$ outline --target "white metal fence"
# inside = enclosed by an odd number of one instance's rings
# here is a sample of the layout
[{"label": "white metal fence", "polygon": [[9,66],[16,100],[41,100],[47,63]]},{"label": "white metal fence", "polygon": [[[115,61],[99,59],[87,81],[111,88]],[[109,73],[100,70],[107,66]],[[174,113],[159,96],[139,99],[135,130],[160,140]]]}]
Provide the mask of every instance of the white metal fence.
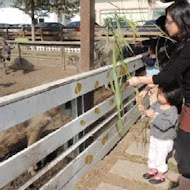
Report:
[{"label": "white metal fence", "polygon": [[[114,95],[94,107],[88,111],[84,113],[84,103],[83,99],[84,95],[104,85],[109,83],[113,76],[111,71],[108,71],[108,66],[60,80],[11,95],[0,98],[0,131],[8,129],[39,114],[43,113],[57,106],[64,104],[69,101],[72,101],[72,111],[75,115],[72,121],[41,139],[39,141],[18,153],[5,161],[0,163],[0,189],[6,185],[27,170],[32,166],[58,148],[66,144],[70,139],[75,138],[73,145],[69,147],[49,164],[43,168],[33,177],[19,188],[19,190],[27,188],[44,174],[56,165],[56,164],[81,146],[87,140],[101,130],[99,135],[87,148],[83,147],[83,150],[78,152],[75,158],[64,168],[56,174],[53,178],[40,188],[42,190],[61,190],[59,189],[72,190],[76,183],[85,173],[89,169],[106,156],[106,155],[122,137],[118,132],[117,121],[111,126],[102,131],[101,131],[110,120],[117,116],[117,110],[112,113],[101,122],[96,125],[93,129],[85,133],[79,138],[80,133],[85,131],[90,125],[94,123],[103,116],[115,108],[115,104],[116,100]],[[130,86],[123,92],[123,98],[127,109],[124,116],[125,120],[124,135],[128,130],[134,124],[141,115],[135,104],[135,99],[134,88]],[[135,57],[126,59],[130,73],[134,75],[136,71],[144,65],[141,60]],[[121,66],[118,63],[117,72],[120,73]],[[147,107],[149,104],[147,97],[144,102]]]},{"label": "white metal fence", "polygon": [[[61,48],[60,47],[56,47],[52,46],[53,47],[49,46],[36,46],[36,50],[39,51],[56,51],[60,52],[61,50]],[[67,47],[69,48],[64,48],[64,52],[69,53],[80,53],[81,49],[80,51],[80,48],[73,48]],[[33,50],[33,46],[31,46],[30,49]]]}]

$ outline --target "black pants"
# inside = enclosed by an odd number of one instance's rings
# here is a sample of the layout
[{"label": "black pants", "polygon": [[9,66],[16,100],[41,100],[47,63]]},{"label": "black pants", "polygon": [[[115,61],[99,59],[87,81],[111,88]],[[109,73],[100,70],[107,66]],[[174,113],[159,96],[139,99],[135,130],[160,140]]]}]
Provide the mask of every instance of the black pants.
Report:
[{"label": "black pants", "polygon": [[179,168],[180,172],[185,178],[189,178],[190,180],[190,133],[188,133],[184,131],[181,129],[179,129],[178,132],[177,138],[175,142],[175,147],[178,159]]}]

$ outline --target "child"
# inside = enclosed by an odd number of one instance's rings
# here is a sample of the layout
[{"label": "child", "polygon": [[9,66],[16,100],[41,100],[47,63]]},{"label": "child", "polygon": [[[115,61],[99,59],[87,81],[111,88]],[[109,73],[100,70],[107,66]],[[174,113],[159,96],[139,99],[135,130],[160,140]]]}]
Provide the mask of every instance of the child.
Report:
[{"label": "child", "polygon": [[[141,55],[143,54],[138,55],[139,58],[143,58],[142,59],[145,64],[146,74],[146,76],[151,76],[155,75],[159,73],[159,68],[157,64],[155,52],[155,48],[154,45],[151,45],[148,51],[148,54],[146,55]],[[154,88],[150,90],[149,94],[150,98],[150,104],[152,105],[157,99],[157,93],[158,89],[156,85]]]},{"label": "child", "polygon": [[150,183],[155,184],[163,183],[165,180],[164,174],[168,171],[168,166],[166,163],[166,159],[170,151],[172,151],[175,137],[176,137],[176,133],[178,126],[178,112],[176,107],[182,99],[182,91],[179,84],[176,82],[174,82],[168,86],[158,86],[158,101],[153,104],[147,111],[144,107],[145,106],[139,105],[139,110],[143,112],[144,114],[153,119],[150,123],[150,143],[148,159],[148,163],[149,171],[143,175],[144,178],[149,180]]},{"label": "child", "polygon": [[156,58],[155,49],[154,45],[150,45],[150,46],[148,50],[148,55],[146,55],[142,56],[142,59],[145,63],[146,72],[146,76],[151,76],[159,73],[159,68],[156,62]]}]

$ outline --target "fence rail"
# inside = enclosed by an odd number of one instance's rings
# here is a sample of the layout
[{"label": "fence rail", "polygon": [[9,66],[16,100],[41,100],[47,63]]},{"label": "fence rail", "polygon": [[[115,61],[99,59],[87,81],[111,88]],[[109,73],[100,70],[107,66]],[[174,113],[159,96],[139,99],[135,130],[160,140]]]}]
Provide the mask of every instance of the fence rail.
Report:
[{"label": "fence rail", "polygon": [[[6,185],[24,172],[30,167],[35,164],[60,147],[67,143],[72,138],[78,137],[72,146],[68,147],[62,154],[41,170],[33,177],[19,188],[19,190],[25,189],[29,186],[45,173],[55,166],[60,161],[83,144],[90,138],[94,137],[93,142],[88,147],[83,149],[82,152],[78,151],[78,153],[70,163],[56,174],[53,178],[40,188],[42,190],[55,189],[53,190],[72,189],[78,180],[83,176],[85,172],[105,156],[115,145],[136,121],[140,117],[140,113],[135,105],[135,100],[134,87],[128,86],[123,93],[125,112],[123,116],[125,121],[124,134],[121,135],[118,131],[117,120],[110,126],[108,124],[112,119],[117,118],[117,112],[116,110],[110,113],[101,123],[97,122],[103,116],[115,108],[116,104],[116,98],[114,95],[110,97],[86,112],[82,109],[79,114],[76,114],[72,121],[30,146],[0,164],[0,189]],[[98,69],[53,82],[11,95],[0,98],[0,131],[3,131],[31,118],[47,111],[54,107],[62,105],[70,101],[75,102],[72,108],[74,112],[84,106],[84,95],[90,92],[94,91],[113,80],[113,75],[111,71],[112,67],[111,65],[108,70],[107,66]],[[133,75],[135,75],[136,71],[144,66],[143,62],[137,57],[125,59],[128,64],[129,72]],[[121,76],[121,66],[118,62],[117,70],[119,78]],[[97,121],[96,126],[90,130],[89,126]],[[147,97],[144,102],[147,107],[149,104]],[[83,132],[82,138],[78,136],[81,132]],[[80,99],[80,104],[75,103]],[[98,134],[97,139],[93,136]],[[87,128],[89,131],[84,133]],[[138,89],[142,89],[141,85]]]},{"label": "fence rail", "polygon": [[[78,69],[79,69],[80,54],[80,42],[74,42],[70,41],[66,42],[48,41],[37,41],[33,42],[29,41],[9,41],[11,40],[7,41],[15,45],[15,49],[12,50],[12,59],[19,58],[21,65],[22,63],[22,58],[27,58],[25,59],[33,61],[38,63],[35,64],[37,64],[41,63],[42,65],[51,66],[55,66],[59,65],[63,67],[64,71],[66,69],[68,58],[73,55],[77,55],[79,60],[75,61],[76,62],[74,66]],[[57,62],[53,64],[52,63],[52,59],[57,60]],[[35,59],[39,59],[36,62]]]},{"label": "fence rail", "polygon": [[[35,37],[37,41],[58,41],[71,40],[75,40],[79,41],[80,39],[80,31],[77,31],[73,28],[66,28],[46,27],[40,27],[42,28],[37,28],[35,32]],[[117,31],[117,33],[122,35],[129,41],[140,41],[148,39],[149,37],[153,37],[158,35],[162,35],[158,28],[154,27],[146,26],[143,27],[137,27],[135,32],[129,27],[124,27]],[[6,28],[0,28],[0,36],[4,37],[8,40],[14,40],[19,37],[24,37],[30,40],[32,39],[32,36],[31,29],[27,27],[22,28],[16,27],[8,28],[10,27]],[[105,39],[108,32],[106,28],[104,27],[96,27],[95,30],[95,35],[94,33],[95,40],[98,40]],[[110,36],[110,40],[111,39],[113,38]],[[108,35],[113,35],[111,33]]]}]

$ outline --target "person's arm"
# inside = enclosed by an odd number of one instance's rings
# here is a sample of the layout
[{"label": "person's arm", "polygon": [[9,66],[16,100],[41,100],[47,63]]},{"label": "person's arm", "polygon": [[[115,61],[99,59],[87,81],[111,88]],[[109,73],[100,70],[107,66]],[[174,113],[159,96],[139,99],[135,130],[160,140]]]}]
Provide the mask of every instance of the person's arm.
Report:
[{"label": "person's arm", "polygon": [[190,68],[190,43],[187,44],[181,52],[177,59],[173,62],[175,63],[168,64],[159,74],[153,76],[152,79],[154,84],[168,84],[172,82],[173,80],[178,79],[180,75],[186,71],[186,70]]},{"label": "person's arm", "polygon": [[128,81],[129,84],[135,86],[139,84],[159,84],[157,85],[166,84],[170,84],[173,80],[178,79],[180,75],[190,68],[190,43],[184,47],[179,56],[175,61],[176,62],[167,65],[159,74],[147,77],[133,77],[130,79]]},{"label": "person's arm", "polygon": [[127,81],[129,84],[129,85],[136,86],[139,84],[154,84],[152,76],[143,76],[141,77],[133,77]]},{"label": "person's arm", "polygon": [[149,90],[149,91],[153,88],[157,86],[158,85],[152,84],[148,84],[145,89]]},{"label": "person's arm", "polygon": [[145,98],[151,89],[157,86],[158,85],[152,84],[150,84],[146,86],[139,94],[140,95],[136,97],[136,99],[137,105],[139,102],[139,97],[141,101]]},{"label": "person's arm", "polygon": [[142,58],[142,59],[146,64],[146,65],[150,66],[154,66],[156,61],[155,59],[150,59],[150,57],[146,55],[145,54]]}]

